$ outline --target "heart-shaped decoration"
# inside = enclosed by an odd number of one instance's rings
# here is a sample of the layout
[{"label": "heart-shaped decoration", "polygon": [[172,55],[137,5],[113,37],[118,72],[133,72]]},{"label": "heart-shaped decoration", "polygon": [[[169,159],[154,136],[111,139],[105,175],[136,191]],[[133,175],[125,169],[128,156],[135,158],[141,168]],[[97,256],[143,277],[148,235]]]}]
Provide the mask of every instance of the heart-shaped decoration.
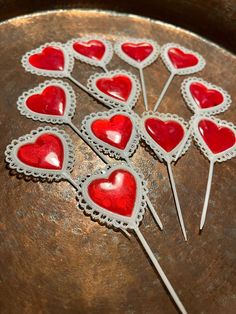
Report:
[{"label": "heart-shaped decoration", "polygon": [[103,170],[99,170],[94,174],[79,181],[79,187],[78,198],[83,209],[93,217],[101,222],[121,228],[134,228],[142,218],[144,211],[144,206],[141,201],[146,194],[146,189],[144,187],[146,183],[142,181],[140,175],[123,163],[110,165]]},{"label": "heart-shaped decoration", "polygon": [[193,134],[196,141],[198,145],[203,152],[209,160],[218,161],[223,161],[231,158],[235,156],[236,152],[236,127],[231,123],[211,117],[212,118],[204,117],[199,117],[193,120]]},{"label": "heart-shaped decoration", "polygon": [[19,138],[18,140],[13,140],[11,144],[7,148],[5,153],[7,162],[9,163],[10,168],[15,169],[19,172],[28,175],[45,178],[52,180],[58,180],[65,177],[72,170],[74,159],[72,142],[65,132],[56,128],[46,127],[42,127],[38,129],[31,132],[31,133]]},{"label": "heart-shaped decoration", "polygon": [[125,102],[127,101],[131,93],[132,87],[132,83],[131,79],[127,76],[125,75],[119,74],[110,78],[108,77],[101,78],[96,81],[96,86],[100,91],[101,92],[108,96],[116,99],[120,101]]},{"label": "heart-shaped decoration", "polygon": [[136,199],[137,190],[137,186],[135,178],[132,173],[126,170],[122,169],[118,169],[111,172],[108,178],[93,179],[88,186],[88,194],[92,201],[97,205],[113,213],[127,217],[131,217],[133,212]]},{"label": "heart-shaped decoration", "polygon": [[112,44],[108,41],[101,37],[97,36],[90,36],[92,37],[87,37],[77,38],[70,40],[67,44],[72,54],[73,54],[75,58],[83,62],[85,62],[91,65],[103,67],[110,62],[111,59],[113,54]]},{"label": "heart-shaped decoration", "polygon": [[60,138],[56,135],[51,133],[45,133],[36,138],[36,140],[32,143],[27,143],[20,146],[17,151],[17,157],[20,161],[28,166],[45,169],[57,170],[61,170],[63,165],[64,157],[64,150],[63,145]]},{"label": "heart-shaped decoration", "polygon": [[184,47],[177,44],[172,43],[168,43],[162,47],[161,57],[170,72],[175,74],[182,75],[193,73],[197,72],[203,69],[205,65],[205,61],[201,55]]},{"label": "heart-shaped decoration", "polygon": [[132,122],[129,117],[126,116],[121,114],[116,114],[118,115],[115,115],[109,119],[98,119],[94,121],[91,125],[91,130],[96,137],[102,141],[115,147],[119,149],[124,150],[126,147],[128,142],[129,142],[132,132],[133,127]]},{"label": "heart-shaped decoration", "polygon": [[135,121],[136,115],[130,112],[120,109],[114,109],[109,111],[95,114],[94,113],[89,116],[86,116],[82,122],[82,131],[84,135],[88,138],[92,145],[93,145],[102,152],[107,153],[111,156],[115,156],[117,158],[127,158],[131,156],[136,149],[139,142],[139,136],[135,126]]},{"label": "heart-shaped decoration", "polygon": [[149,65],[157,59],[159,52],[160,49],[156,42],[152,40],[148,39],[142,39],[131,38],[127,39],[121,40],[115,43],[115,51],[119,57],[131,65],[140,69],[145,67]]},{"label": "heart-shaped decoration", "polygon": [[26,71],[28,71],[34,74],[55,77],[65,77],[69,75],[72,70],[73,66],[73,58],[68,51],[66,46],[60,43],[56,43],[52,42],[53,43],[47,43],[34,50],[28,52],[23,56],[22,60],[22,64]]},{"label": "heart-shaped decoration", "polygon": [[[175,156],[176,155],[181,144],[186,139],[187,123],[181,118],[176,115],[167,114],[149,113],[144,113],[142,118],[139,122],[140,132],[142,137],[145,141],[153,150],[159,158],[168,161],[173,161]],[[181,155],[186,152],[190,144],[190,140],[188,139],[185,144]]]},{"label": "heart-shaped decoration", "polygon": [[26,101],[26,106],[32,111],[36,113],[52,115],[61,116],[63,116],[65,111],[66,103],[66,96],[64,91],[61,87],[52,85],[50,85],[43,90],[42,93],[29,96]]},{"label": "heart-shaped decoration", "polygon": [[145,127],[147,131],[147,132],[158,145],[168,153],[170,152],[177,147],[182,140],[184,136],[184,129],[180,123],[176,121],[172,120],[168,120],[164,121],[153,117],[154,118],[149,118],[145,120]]},{"label": "heart-shaped decoration", "polygon": [[62,81],[58,80],[53,80],[49,81],[46,81],[35,88],[23,93],[18,99],[17,106],[20,111],[22,115],[26,115],[27,117],[35,120],[39,120],[43,122],[58,123],[65,123],[69,121],[73,116],[75,111],[76,103],[75,95],[73,90],[70,85]]},{"label": "heart-shaped decoration", "polygon": [[89,78],[87,86],[91,93],[92,93],[98,98],[105,104],[110,107],[117,107],[117,105],[133,107],[137,100],[140,93],[140,85],[136,77],[130,73],[125,71],[116,70],[106,73],[97,74],[93,75]]},{"label": "heart-shaped decoration", "polygon": [[226,111],[230,105],[231,101],[231,97],[226,91],[219,87],[205,81],[200,78],[191,77],[183,81],[181,87],[181,91],[185,101],[192,111],[199,113],[206,113],[215,114]]}]

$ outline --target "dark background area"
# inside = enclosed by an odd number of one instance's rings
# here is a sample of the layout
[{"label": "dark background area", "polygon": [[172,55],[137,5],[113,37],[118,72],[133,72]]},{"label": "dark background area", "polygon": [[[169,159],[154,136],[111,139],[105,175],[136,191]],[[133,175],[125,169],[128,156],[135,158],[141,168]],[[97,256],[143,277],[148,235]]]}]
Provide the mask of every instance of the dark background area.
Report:
[{"label": "dark background area", "polygon": [[98,1],[72,0],[62,1],[58,0],[54,1],[44,0],[25,0],[21,1],[17,0],[0,0],[0,20],[4,20],[10,18],[20,15],[47,10],[60,9],[69,9],[74,8],[91,9],[110,10],[123,13],[135,14],[148,17],[176,25],[194,32],[234,52],[236,51],[236,0],[147,0],[143,1],[137,0],[96,0]]}]

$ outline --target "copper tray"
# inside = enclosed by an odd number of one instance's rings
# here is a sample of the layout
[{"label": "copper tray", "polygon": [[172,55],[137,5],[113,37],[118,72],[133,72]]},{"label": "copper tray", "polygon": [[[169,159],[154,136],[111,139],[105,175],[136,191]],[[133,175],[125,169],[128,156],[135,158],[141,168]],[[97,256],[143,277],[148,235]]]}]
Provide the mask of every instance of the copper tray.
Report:
[{"label": "copper tray", "polygon": [[[194,34],[167,24],[139,17],[92,11],[70,10],[49,12],[12,19],[0,25],[1,56],[0,61],[0,119],[0,153],[1,212],[0,229],[0,313],[90,313],[116,313],[175,314],[177,310],[134,236],[129,240],[122,234],[106,228],[92,221],[77,209],[74,190],[65,182],[51,184],[21,180],[9,174],[4,161],[4,149],[11,140],[31,131],[41,125],[20,115],[16,108],[17,97],[24,91],[37,85],[45,79],[25,72],[21,66],[20,59],[25,52],[51,40],[64,42],[73,37],[91,33],[106,34],[108,39],[115,40],[121,35],[152,38],[160,43],[177,42],[199,52],[206,58],[207,67],[197,75],[224,88],[233,96],[233,103],[229,110],[219,117],[236,123],[235,92],[236,70],[236,59],[232,54]],[[198,233],[200,217],[205,192],[209,163],[193,145],[173,169],[189,237],[188,243],[184,243],[177,219],[175,207],[165,166],[153,158],[142,146],[133,157],[136,166],[141,169],[149,183],[150,197],[160,213],[165,229],[161,235],[155,226],[152,218],[147,212],[141,227],[142,231],[180,297],[189,312],[194,314],[205,313],[209,314],[236,313],[235,294],[235,188],[236,160],[216,164],[206,226],[202,234]],[[93,153],[69,128],[63,127],[72,138],[76,147],[76,164],[72,175],[75,179],[104,165]],[[184,77],[176,77],[160,107],[161,112],[176,113],[188,120],[191,116],[180,95],[180,84]],[[145,70],[149,102],[152,106],[169,74],[160,60]],[[74,86],[79,103],[73,123],[79,126],[84,115],[107,109]],[[77,62],[73,74],[85,83],[88,77],[99,69]],[[123,68],[138,73],[115,56],[108,69]],[[140,114],[143,109],[141,96],[135,110]]]}]

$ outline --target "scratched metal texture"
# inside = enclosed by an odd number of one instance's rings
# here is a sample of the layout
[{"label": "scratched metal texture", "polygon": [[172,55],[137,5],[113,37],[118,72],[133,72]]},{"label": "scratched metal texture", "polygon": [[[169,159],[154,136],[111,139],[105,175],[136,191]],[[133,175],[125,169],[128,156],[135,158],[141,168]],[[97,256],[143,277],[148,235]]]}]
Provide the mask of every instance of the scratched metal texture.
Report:
[{"label": "scratched metal texture", "polygon": [[[102,34],[113,41],[124,35],[128,36],[152,38],[162,45],[167,42],[176,42],[201,53],[207,61],[207,67],[196,75],[224,88],[232,95],[233,103],[229,110],[218,117],[236,123],[235,91],[236,71],[236,59],[232,54],[205,40],[180,28],[138,17],[112,14],[93,11],[68,10],[16,18],[0,25],[0,172],[1,193],[0,214],[0,313],[22,313],[78,314],[82,313],[173,314],[178,312],[134,235],[129,241],[124,235],[93,222],[76,207],[75,191],[67,182],[45,183],[26,181],[10,174],[4,161],[4,149],[11,140],[27,133],[44,124],[27,119],[20,115],[16,108],[16,100],[22,92],[35,86],[46,79],[23,71],[20,62],[21,56],[26,52],[46,42],[55,41],[67,42],[70,38],[93,33]],[[160,215],[164,225],[164,231],[160,233],[148,211],[140,228],[190,314],[232,314],[236,312],[235,279],[235,264],[236,216],[235,212],[236,190],[235,178],[236,172],[236,159],[216,165],[214,175],[206,225],[202,235],[198,233],[201,211],[204,199],[209,163],[192,143],[190,149],[173,168],[174,175],[190,241],[185,243],[182,237],[165,165],[152,157],[142,144],[132,159],[143,173],[150,187],[150,198]],[[75,145],[76,163],[72,174],[73,178],[92,172],[103,165],[96,155],[66,126],[61,126],[71,137]],[[145,69],[145,74],[149,103],[152,108],[168,76],[168,72],[159,58],[154,64]],[[180,95],[180,85],[184,77],[175,77],[159,109],[163,112],[176,113],[189,121],[191,114]],[[84,116],[92,112],[103,111],[107,109],[73,85],[77,98],[77,109],[73,122],[79,127]],[[73,73],[75,77],[85,83],[90,74],[101,70],[77,61]],[[122,68],[138,74],[136,70],[114,56],[107,68],[112,69]],[[139,114],[144,110],[141,96],[135,110]]]}]

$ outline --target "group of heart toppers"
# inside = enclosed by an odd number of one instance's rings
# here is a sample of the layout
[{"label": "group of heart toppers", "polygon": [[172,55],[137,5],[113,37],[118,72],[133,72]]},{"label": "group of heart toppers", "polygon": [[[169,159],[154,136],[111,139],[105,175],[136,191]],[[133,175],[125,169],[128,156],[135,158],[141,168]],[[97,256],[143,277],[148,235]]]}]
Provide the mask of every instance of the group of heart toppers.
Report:
[{"label": "group of heart toppers", "polygon": [[[54,124],[65,124],[70,126],[75,132],[101,159],[105,164],[104,168],[75,180],[71,176],[74,163],[74,149],[71,139],[63,130],[50,126],[41,127],[13,141],[8,145],[5,153],[6,161],[12,169],[29,177],[35,177],[52,181],[67,180],[77,191],[78,206],[95,221],[120,230],[130,237],[129,231],[134,231],[181,313],[187,312],[139,229],[146,208],[148,208],[159,228],[163,229],[162,222],[148,196],[147,183],[139,169],[135,167],[131,160],[142,138],[159,160],[167,165],[171,185],[176,206],[179,221],[184,238],[187,242],[187,235],[172,171],[171,164],[187,152],[193,137],[196,144],[210,162],[209,174],[200,225],[200,229],[204,227],[210,193],[214,163],[230,159],[236,155],[236,127],[231,123],[215,118],[214,115],[226,111],[232,102],[229,94],[221,88],[196,77],[190,77],[184,80],[181,85],[182,95],[188,107],[194,112],[189,124],[176,114],[165,114],[156,112],[169,86],[175,75],[189,75],[204,69],[205,61],[201,55],[175,43],[169,43],[160,47],[155,41],[144,38],[128,38],[112,43],[101,36],[91,35],[92,36],[73,39],[64,44],[56,42],[47,43],[25,54],[22,59],[24,69],[34,74],[55,78],[45,81],[36,87],[25,92],[18,98],[17,107],[22,115],[32,119]],[[152,111],[148,111],[148,103],[143,70],[157,60],[159,53],[170,75]],[[93,113],[83,119],[81,129],[77,128],[72,122],[76,107],[75,93],[70,85],[61,78],[67,79],[111,110]],[[85,86],[71,75],[75,59],[100,68],[104,71],[90,76]],[[123,60],[139,70],[140,80],[133,74],[124,70],[108,71],[107,64],[111,61],[114,51]],[[140,117],[132,110],[142,92],[145,111]],[[116,161],[112,164],[106,156],[114,157]]]}]

